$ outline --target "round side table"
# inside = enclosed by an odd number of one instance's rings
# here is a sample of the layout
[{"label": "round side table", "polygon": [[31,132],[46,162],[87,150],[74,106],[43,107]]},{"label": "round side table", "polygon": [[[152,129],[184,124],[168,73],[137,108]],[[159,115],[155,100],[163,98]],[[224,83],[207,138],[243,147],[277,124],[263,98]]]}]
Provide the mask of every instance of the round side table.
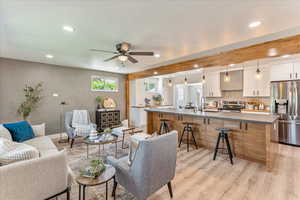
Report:
[{"label": "round side table", "polygon": [[[116,171],[114,167],[110,165],[106,165],[106,168],[104,172],[98,177],[94,179],[92,178],[90,178],[79,176],[76,178],[76,181],[79,185],[79,200],[81,200],[81,196],[83,200],[85,200],[85,193],[86,187],[89,187],[104,184],[105,182],[106,188],[106,200],[108,199],[108,182],[113,179],[115,185],[115,173]],[[114,194],[114,198],[115,200],[115,196]]]}]

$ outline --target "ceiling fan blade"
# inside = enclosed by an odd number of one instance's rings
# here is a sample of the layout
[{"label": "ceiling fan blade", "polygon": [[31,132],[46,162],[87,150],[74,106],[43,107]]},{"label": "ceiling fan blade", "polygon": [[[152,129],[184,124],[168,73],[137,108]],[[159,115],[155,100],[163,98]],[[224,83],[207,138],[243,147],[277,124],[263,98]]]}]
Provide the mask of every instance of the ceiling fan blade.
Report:
[{"label": "ceiling fan blade", "polygon": [[104,60],[104,62],[107,62],[116,58],[118,58],[119,55],[115,55],[117,56],[114,56],[110,58]]},{"label": "ceiling fan blade", "polygon": [[102,50],[94,49],[90,49],[90,51],[100,52],[107,53],[118,54],[118,52],[110,51]]},{"label": "ceiling fan blade", "polygon": [[129,55],[127,55],[129,61],[133,63],[137,63],[138,61],[136,59]]},{"label": "ceiling fan blade", "polygon": [[154,54],[154,52],[130,52],[127,54],[131,55],[144,56],[153,56]]}]

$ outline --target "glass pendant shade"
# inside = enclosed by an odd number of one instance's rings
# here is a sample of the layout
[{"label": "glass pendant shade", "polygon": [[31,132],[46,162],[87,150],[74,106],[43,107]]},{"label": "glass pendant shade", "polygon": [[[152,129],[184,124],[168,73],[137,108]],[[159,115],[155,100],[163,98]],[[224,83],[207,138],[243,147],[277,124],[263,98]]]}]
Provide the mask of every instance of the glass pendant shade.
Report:
[{"label": "glass pendant shade", "polygon": [[225,72],[224,80],[225,82],[229,82],[230,81],[230,77],[228,71]]}]

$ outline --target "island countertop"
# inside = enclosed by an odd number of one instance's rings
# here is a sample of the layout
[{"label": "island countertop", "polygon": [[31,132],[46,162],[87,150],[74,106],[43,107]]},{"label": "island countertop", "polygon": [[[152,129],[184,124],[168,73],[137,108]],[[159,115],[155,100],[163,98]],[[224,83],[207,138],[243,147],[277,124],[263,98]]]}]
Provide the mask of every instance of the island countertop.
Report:
[{"label": "island countertop", "polygon": [[191,110],[182,110],[171,108],[148,108],[144,111],[151,112],[155,112],[171,114],[186,115],[205,118],[221,119],[226,120],[233,120],[247,122],[251,122],[265,124],[272,124],[279,118],[275,115],[271,114],[255,114],[245,113],[225,112],[200,112],[202,111],[195,112]]}]

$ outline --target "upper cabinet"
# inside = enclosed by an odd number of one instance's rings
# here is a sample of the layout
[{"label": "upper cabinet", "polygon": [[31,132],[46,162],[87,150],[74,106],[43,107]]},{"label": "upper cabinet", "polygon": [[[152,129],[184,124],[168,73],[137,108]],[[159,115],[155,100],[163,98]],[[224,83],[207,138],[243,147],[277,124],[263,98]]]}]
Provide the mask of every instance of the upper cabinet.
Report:
[{"label": "upper cabinet", "polygon": [[280,64],[272,65],[271,68],[270,76],[272,81],[290,80],[293,79],[293,65],[292,63],[289,63],[285,64]]},{"label": "upper cabinet", "polygon": [[280,64],[272,65],[271,70],[271,81],[278,81],[289,80],[293,80],[300,79],[300,62],[296,62],[292,63]]},{"label": "upper cabinet", "polygon": [[270,67],[266,65],[263,65],[259,67],[260,71],[260,77],[258,78],[256,73],[257,67],[248,67],[244,69],[244,73],[243,90],[243,96],[248,97],[266,97],[270,96]]},{"label": "upper cabinet", "polygon": [[295,62],[293,68],[294,79],[300,79],[300,62],[298,61],[299,62]]},{"label": "upper cabinet", "polygon": [[220,72],[208,72],[205,74],[206,78],[206,83],[204,85],[204,96],[207,97],[221,97],[220,80]]}]

